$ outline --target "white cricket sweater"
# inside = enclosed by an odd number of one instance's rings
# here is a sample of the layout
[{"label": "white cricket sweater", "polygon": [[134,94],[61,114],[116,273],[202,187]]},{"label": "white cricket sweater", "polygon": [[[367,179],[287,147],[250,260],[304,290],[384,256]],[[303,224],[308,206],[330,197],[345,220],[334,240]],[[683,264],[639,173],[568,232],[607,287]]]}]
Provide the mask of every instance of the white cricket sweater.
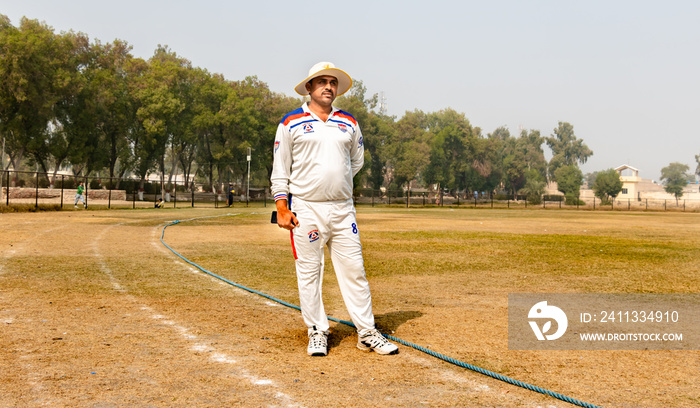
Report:
[{"label": "white cricket sweater", "polygon": [[309,110],[305,102],[302,107],[287,114],[282,120],[277,129],[273,154],[273,167],[271,177],[271,191],[276,200],[285,199],[291,194],[305,201],[336,201],[352,199],[353,177],[364,165],[364,152],[363,139],[358,123],[352,115],[334,108],[325,123]]}]

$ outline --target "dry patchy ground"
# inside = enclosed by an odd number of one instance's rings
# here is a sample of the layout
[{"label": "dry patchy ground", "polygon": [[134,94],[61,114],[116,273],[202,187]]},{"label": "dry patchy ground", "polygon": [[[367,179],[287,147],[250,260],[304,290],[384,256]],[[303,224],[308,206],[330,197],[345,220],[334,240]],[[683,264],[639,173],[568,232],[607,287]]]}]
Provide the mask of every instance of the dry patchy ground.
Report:
[{"label": "dry patchy ground", "polygon": [[[170,252],[159,240],[168,221],[226,215],[184,222],[166,229],[165,240],[174,250],[218,275],[298,305],[288,234],[269,224],[269,210],[259,209],[197,209],[82,211],[0,215],[0,407],[166,407],[270,406],[274,407],[373,406],[566,407],[570,404],[471,372],[402,346],[398,356],[381,356],[356,350],[353,330],[337,323],[331,327],[330,354],[325,358],[307,358],[305,330],[299,313],[206,275]],[[507,347],[507,294],[513,292],[700,292],[700,214],[623,214],[568,211],[434,210],[379,210],[363,208],[358,215],[378,325],[383,331],[458,359],[593,404],[609,407],[697,407],[700,403],[700,351],[514,351]],[[326,266],[324,289],[326,309],[330,316],[347,319],[330,264]]]}]

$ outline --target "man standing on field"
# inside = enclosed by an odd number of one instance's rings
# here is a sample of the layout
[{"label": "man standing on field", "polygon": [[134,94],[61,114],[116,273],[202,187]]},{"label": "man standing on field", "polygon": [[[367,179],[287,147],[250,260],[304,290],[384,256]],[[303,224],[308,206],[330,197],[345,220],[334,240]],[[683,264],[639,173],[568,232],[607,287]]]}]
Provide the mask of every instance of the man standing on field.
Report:
[{"label": "man standing on field", "polygon": [[84,182],[80,182],[77,188],[76,193],[75,199],[74,208],[78,208],[78,205],[77,205],[79,201],[82,201],[84,209],[85,208],[87,208],[86,200],[84,194],[85,189],[84,184]]},{"label": "man standing on field", "polygon": [[294,88],[299,95],[310,96],[310,101],[285,116],[278,127],[275,139],[271,189],[276,201],[278,226],[290,230],[295,260],[302,316],[306,325],[309,339],[307,353],[311,356],[327,356],[327,340],[329,325],[322,300],[321,290],[324,262],[324,246],[328,246],[343,298],[351,318],[358,331],[358,349],[365,351],[374,351],[380,354],[398,354],[397,346],[389,342],[375,327],[370,291],[363,264],[362,250],[352,197],[354,175],[362,168],[364,161],[363,138],[358,124],[353,116],[332,106],[336,97],[348,91],[352,84],[351,76],[328,62],[321,62],[311,67],[308,77]]}]

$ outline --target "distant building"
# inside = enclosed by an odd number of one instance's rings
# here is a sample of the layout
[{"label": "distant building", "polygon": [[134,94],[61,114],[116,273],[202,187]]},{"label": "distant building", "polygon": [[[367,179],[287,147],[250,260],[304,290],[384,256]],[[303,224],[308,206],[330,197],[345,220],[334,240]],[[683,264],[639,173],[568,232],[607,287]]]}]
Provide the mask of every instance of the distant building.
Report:
[{"label": "distant building", "polygon": [[642,180],[639,176],[639,170],[631,166],[625,164],[615,168],[618,173],[623,184],[622,190],[616,198],[623,199],[636,199],[640,198],[640,192],[639,185]]},{"label": "distant building", "polygon": [[[629,165],[625,164],[614,169],[619,173],[621,181],[623,182],[623,188],[621,192],[616,198],[619,200],[631,199],[635,200],[650,199],[670,199],[675,197],[665,192],[663,185],[657,183],[653,180],[649,179],[642,179],[639,175],[639,170]],[[684,198],[695,199],[699,198],[693,187],[690,183],[684,191]]]},{"label": "distant building", "polygon": [[[636,201],[642,201],[646,199],[653,200],[670,200],[675,199],[674,195],[666,192],[663,185],[651,179],[644,179],[640,177],[640,170],[627,164],[625,164],[613,169],[618,172],[623,183],[622,191],[616,196],[616,200],[625,201],[631,200]],[[700,192],[698,192],[698,183],[696,182],[687,186],[684,190],[682,199],[695,200],[700,200]],[[580,193],[580,198],[584,200],[592,200],[595,194],[586,181],[582,186]],[[547,187],[547,194],[562,194],[557,191],[556,182],[550,182]]]}]

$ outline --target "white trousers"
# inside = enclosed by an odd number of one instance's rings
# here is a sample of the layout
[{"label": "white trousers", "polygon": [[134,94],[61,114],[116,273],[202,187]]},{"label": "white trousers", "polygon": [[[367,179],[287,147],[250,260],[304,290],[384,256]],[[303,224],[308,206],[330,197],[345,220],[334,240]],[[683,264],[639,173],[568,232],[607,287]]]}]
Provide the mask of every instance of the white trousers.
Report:
[{"label": "white trousers", "polygon": [[365,273],[359,232],[356,221],[356,215],[352,200],[328,202],[308,202],[294,197],[291,203],[291,208],[297,215],[300,225],[292,231],[292,245],[294,249],[301,310],[303,319],[309,331],[315,326],[317,330],[328,332],[329,325],[322,299],[322,288],[324,261],[324,246],[328,247],[343,299],[351,319],[359,332],[375,328],[375,324],[372,310],[370,289]]}]

